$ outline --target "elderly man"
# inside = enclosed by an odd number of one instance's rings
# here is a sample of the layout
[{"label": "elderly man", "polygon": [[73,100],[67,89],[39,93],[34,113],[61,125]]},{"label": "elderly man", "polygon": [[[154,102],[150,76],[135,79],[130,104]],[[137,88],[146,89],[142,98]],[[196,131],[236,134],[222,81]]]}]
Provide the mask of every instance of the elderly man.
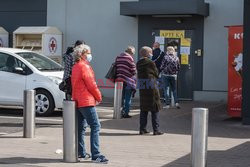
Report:
[{"label": "elderly man", "polygon": [[146,128],[147,124],[147,120],[148,112],[151,111],[152,120],[153,132],[154,130],[153,135],[162,135],[163,133],[159,131],[159,112],[161,108],[161,105],[159,91],[157,87],[157,83],[156,81],[158,77],[158,72],[156,66],[152,60],[150,58],[152,55],[152,49],[149,47],[145,46],[140,49],[140,54],[141,58],[140,59],[137,63],[138,78],[138,82],[140,95],[140,129],[139,134],[141,135],[149,133]]},{"label": "elderly man", "polygon": [[165,54],[160,48],[160,44],[158,42],[154,42],[153,45],[153,55],[152,59],[155,63],[159,73],[161,72],[160,67]]}]

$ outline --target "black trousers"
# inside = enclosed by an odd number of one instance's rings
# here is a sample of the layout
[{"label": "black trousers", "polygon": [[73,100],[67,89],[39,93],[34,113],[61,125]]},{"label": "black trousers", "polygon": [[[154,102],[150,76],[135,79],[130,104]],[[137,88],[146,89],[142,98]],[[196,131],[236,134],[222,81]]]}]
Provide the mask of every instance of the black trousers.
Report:
[{"label": "black trousers", "polygon": [[[159,111],[155,112],[156,111],[151,111],[151,115],[152,123],[153,130],[154,132],[159,131]],[[140,114],[140,131],[145,130],[146,130],[147,124],[148,111],[141,111]]]}]

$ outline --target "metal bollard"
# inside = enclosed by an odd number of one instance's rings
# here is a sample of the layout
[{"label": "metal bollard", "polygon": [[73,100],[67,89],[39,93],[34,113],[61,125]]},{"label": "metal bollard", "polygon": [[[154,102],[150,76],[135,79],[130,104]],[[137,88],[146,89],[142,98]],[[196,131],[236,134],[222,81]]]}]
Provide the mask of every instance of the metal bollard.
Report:
[{"label": "metal bollard", "polygon": [[78,162],[78,146],[77,129],[78,131],[77,124],[77,118],[75,106],[75,101],[70,101],[64,100],[63,103],[63,158],[64,162],[70,162],[68,163]]},{"label": "metal bollard", "polygon": [[23,119],[23,137],[26,138],[34,138],[35,134],[35,90],[24,90],[24,96]]},{"label": "metal bollard", "polygon": [[193,108],[192,111],[192,135],[191,154],[192,167],[205,167],[206,165],[207,148],[208,128],[208,109],[206,108]]},{"label": "metal bollard", "polygon": [[114,99],[114,108],[113,119],[120,119],[121,117],[121,112],[122,96],[123,86],[123,82],[115,82]]}]

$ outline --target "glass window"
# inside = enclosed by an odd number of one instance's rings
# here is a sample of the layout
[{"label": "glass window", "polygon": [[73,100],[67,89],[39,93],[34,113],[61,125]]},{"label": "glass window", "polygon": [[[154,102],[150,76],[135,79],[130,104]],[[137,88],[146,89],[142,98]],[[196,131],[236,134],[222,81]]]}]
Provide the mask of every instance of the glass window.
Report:
[{"label": "glass window", "polygon": [[15,53],[19,55],[30,63],[39,70],[42,71],[56,71],[60,70],[59,71],[63,70],[62,66],[59,64],[58,64],[50,59],[46,57],[33,52],[22,52],[18,53]]},{"label": "glass window", "polygon": [[[3,71],[8,72],[21,74],[26,75],[31,74],[32,72],[23,62],[14,57],[14,56],[3,53],[0,53],[0,71]],[[19,69],[17,68],[20,67]]]}]

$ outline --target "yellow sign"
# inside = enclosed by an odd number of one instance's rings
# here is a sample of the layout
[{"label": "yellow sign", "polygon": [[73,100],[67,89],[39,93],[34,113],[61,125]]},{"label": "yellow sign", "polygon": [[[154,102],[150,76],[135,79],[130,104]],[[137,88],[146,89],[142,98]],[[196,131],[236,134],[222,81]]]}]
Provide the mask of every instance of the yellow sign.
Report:
[{"label": "yellow sign", "polygon": [[185,38],[185,31],[183,30],[160,30],[160,36],[167,38]]},{"label": "yellow sign", "polygon": [[189,63],[189,56],[186,54],[181,54],[181,64],[184,65],[188,65]]},{"label": "yellow sign", "polygon": [[181,46],[185,46],[190,47],[191,45],[191,39],[189,38],[182,38],[181,41]]}]

